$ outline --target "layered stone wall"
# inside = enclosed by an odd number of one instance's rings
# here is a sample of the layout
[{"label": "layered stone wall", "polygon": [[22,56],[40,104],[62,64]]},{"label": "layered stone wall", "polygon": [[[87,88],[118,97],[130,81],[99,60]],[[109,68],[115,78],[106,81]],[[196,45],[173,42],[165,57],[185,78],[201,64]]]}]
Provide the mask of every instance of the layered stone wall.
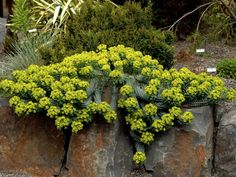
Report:
[{"label": "layered stone wall", "polygon": [[34,115],[23,118],[18,118],[7,105],[7,100],[1,100],[0,105],[0,176],[20,176],[25,177],[29,176],[46,177],[114,177],[168,177],[172,176],[185,177],[236,177],[235,153],[236,151],[236,111],[231,112],[223,116],[220,121],[219,126],[214,122],[212,108],[208,106],[190,109],[196,117],[192,124],[180,127],[175,127],[159,136],[155,142],[147,149],[147,159],[144,165],[139,167],[132,163],[133,148],[133,144],[127,133],[123,123],[121,123],[122,119],[113,124],[107,124],[104,122],[95,122],[77,134],[72,134],[65,131],[60,131],[55,128],[53,120],[42,115]]}]

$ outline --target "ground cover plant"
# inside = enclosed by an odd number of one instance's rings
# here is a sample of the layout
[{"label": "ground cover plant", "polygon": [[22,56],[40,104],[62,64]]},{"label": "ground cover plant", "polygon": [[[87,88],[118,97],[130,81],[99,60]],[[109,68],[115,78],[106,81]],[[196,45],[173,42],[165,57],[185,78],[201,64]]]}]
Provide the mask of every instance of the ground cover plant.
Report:
[{"label": "ground cover plant", "polygon": [[[176,124],[189,124],[194,118],[193,113],[180,109],[185,104],[199,103],[214,104],[223,100],[233,100],[236,96],[236,91],[233,89],[227,89],[224,83],[220,78],[208,75],[204,73],[197,75],[186,68],[183,68],[178,71],[174,68],[167,70],[149,55],[143,55],[140,51],[136,51],[132,48],[126,47],[122,45],[107,48],[107,45],[100,45],[96,51],[85,52],[67,57],[60,63],[52,64],[48,66],[42,66],[32,65],[25,70],[17,71],[12,72],[13,80],[4,80],[0,82],[0,91],[5,95],[10,97],[9,103],[17,115],[21,116],[33,113],[44,112],[49,117],[55,119],[55,124],[58,129],[70,129],[75,133],[82,129],[94,119],[104,118],[109,124],[117,119],[117,106],[125,116],[120,119],[124,119],[128,127],[136,148],[133,159],[137,164],[141,164],[146,160],[145,152],[145,148],[155,140],[156,135],[169,129]],[[108,84],[112,92],[111,102],[108,103],[102,100],[102,96],[104,89]]]},{"label": "ground cover plant", "polygon": [[224,78],[227,78],[236,79],[236,59],[225,59],[223,60],[222,60],[218,63],[217,68],[218,75]]}]

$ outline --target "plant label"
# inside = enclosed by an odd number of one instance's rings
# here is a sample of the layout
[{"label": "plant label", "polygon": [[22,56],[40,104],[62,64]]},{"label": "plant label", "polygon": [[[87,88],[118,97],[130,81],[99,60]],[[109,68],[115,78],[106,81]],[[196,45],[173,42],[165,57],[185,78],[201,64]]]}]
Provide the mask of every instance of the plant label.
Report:
[{"label": "plant label", "polygon": [[36,27],[35,29],[31,29],[27,31],[30,33],[37,32],[37,31]]},{"label": "plant label", "polygon": [[205,49],[196,49],[196,53],[204,53],[205,51]]},{"label": "plant label", "polygon": [[216,72],[216,68],[207,68],[207,72],[209,73],[213,73]]}]

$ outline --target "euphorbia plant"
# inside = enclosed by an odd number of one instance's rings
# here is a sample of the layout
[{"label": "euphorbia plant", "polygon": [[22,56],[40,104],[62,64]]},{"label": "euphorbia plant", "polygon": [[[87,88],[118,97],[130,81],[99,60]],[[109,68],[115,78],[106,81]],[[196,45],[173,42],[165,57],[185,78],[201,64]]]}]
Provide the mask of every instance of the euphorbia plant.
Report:
[{"label": "euphorbia plant", "polygon": [[[235,90],[226,88],[224,82],[218,77],[209,76],[204,73],[197,75],[186,68],[177,71],[176,69],[164,70],[162,65],[159,65],[158,61],[147,55],[145,56],[140,52],[120,45],[108,48],[104,45],[99,45],[97,52],[85,52],[65,58],[63,62],[40,67],[35,65],[30,66],[27,70],[15,71],[12,73],[13,79],[0,81],[0,90],[11,97],[9,102],[18,116],[44,111],[50,118],[54,118],[57,128],[71,128],[72,132],[76,133],[93,120],[95,114],[101,115],[109,123],[117,119],[116,108],[120,108],[125,115],[124,119],[130,129],[131,136],[135,142],[137,152],[134,155],[133,159],[137,164],[141,164],[146,159],[144,146],[151,144],[155,140],[155,136],[160,132],[165,131],[177,123],[184,124],[190,123],[194,118],[191,112],[183,112],[180,107],[185,104],[189,104],[197,102],[210,104],[214,104],[222,100],[231,100],[235,98],[236,94]],[[112,96],[110,104],[101,100],[104,89],[108,84],[112,92]]]}]

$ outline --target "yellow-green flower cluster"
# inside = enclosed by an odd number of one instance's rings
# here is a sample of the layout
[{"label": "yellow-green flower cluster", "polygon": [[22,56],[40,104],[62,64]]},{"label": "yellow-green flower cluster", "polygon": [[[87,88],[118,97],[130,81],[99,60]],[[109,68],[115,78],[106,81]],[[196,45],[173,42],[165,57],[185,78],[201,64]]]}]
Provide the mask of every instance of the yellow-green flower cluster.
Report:
[{"label": "yellow-green flower cluster", "polygon": [[182,90],[180,88],[176,87],[173,87],[169,89],[164,89],[161,94],[161,95],[165,101],[167,101],[174,105],[178,105],[182,104],[185,100],[185,98],[183,94],[182,95]]},{"label": "yellow-green flower cluster", "polygon": [[148,145],[151,144],[154,140],[154,134],[149,132],[143,132],[140,139],[141,142]]},{"label": "yellow-green flower cluster", "polygon": [[117,70],[114,70],[110,72],[109,77],[118,79],[119,78],[120,78],[122,74],[121,71]]},{"label": "yellow-green flower cluster", "polygon": [[175,117],[179,117],[180,116],[182,112],[180,108],[178,107],[174,107],[176,106],[172,107],[173,108],[169,109],[169,113],[173,116]]},{"label": "yellow-green flower cluster", "polygon": [[145,76],[150,77],[152,75],[152,71],[151,68],[148,67],[144,67],[141,72],[142,75]]},{"label": "yellow-green flower cluster", "polygon": [[137,99],[133,97],[128,97],[124,102],[124,107],[129,111],[133,111],[133,110],[138,108],[139,107]]},{"label": "yellow-green flower cluster", "polygon": [[136,152],[133,157],[133,161],[137,164],[141,164],[146,160],[146,156],[144,152]]},{"label": "yellow-green flower cluster", "polygon": [[61,112],[60,108],[59,108],[56,106],[50,106],[47,110],[47,116],[51,117],[49,118],[55,118],[58,114],[59,116],[60,111]]},{"label": "yellow-green flower cluster", "polygon": [[168,70],[164,70],[161,75],[160,77],[164,82],[169,81],[173,80],[172,79],[170,72]]},{"label": "yellow-green flower cluster", "polygon": [[166,131],[166,127],[171,126],[175,125],[174,124],[175,115],[174,117],[173,113],[173,110],[170,111],[172,111],[172,115],[171,113],[167,113],[161,116],[161,118],[159,119],[154,120],[153,124],[152,122],[152,127],[154,127],[155,131],[158,132],[162,131]]},{"label": "yellow-green flower cluster", "polygon": [[125,96],[129,95],[133,93],[133,89],[132,86],[125,84],[127,85],[122,86],[120,89],[120,94],[124,96]]},{"label": "yellow-green flower cluster", "polygon": [[181,120],[186,123],[191,123],[194,117],[192,113],[187,111],[183,113],[180,117]]},{"label": "yellow-green flower cluster", "polygon": [[189,86],[191,87],[188,87],[186,91],[186,95],[187,95],[191,97],[195,96],[196,94],[197,96],[197,87]]},{"label": "yellow-green flower cluster", "polygon": [[37,100],[45,96],[46,92],[44,89],[40,88],[33,88],[32,90],[32,94],[35,99]]},{"label": "yellow-green flower cluster", "polygon": [[16,96],[12,96],[14,97],[10,98],[9,103],[10,107],[16,106],[17,104],[21,102],[21,101],[20,97]]},{"label": "yellow-green flower cluster", "polygon": [[71,115],[75,114],[76,109],[72,104],[68,103],[67,104],[63,104],[63,108],[62,106],[61,110],[64,115]]},{"label": "yellow-green flower cluster", "polygon": [[79,72],[79,74],[84,75],[88,75],[92,74],[93,68],[92,66],[87,66],[82,68],[81,68]]},{"label": "yellow-green flower cluster", "polygon": [[38,109],[37,103],[35,103],[31,101],[24,103],[26,102],[20,101],[19,100],[18,104],[15,105],[15,113],[19,116],[25,115],[29,115],[31,113],[36,113]]},{"label": "yellow-green flower cluster", "polygon": [[211,91],[210,92],[208,96],[208,98],[214,101],[215,100],[220,100],[218,99],[222,98],[222,94],[225,92],[224,88],[220,87],[222,86],[218,86],[216,87]]},{"label": "yellow-green flower cluster", "polygon": [[144,113],[148,116],[154,116],[157,112],[158,109],[157,106],[153,105],[155,104],[150,103],[148,104],[146,104],[143,108]]},{"label": "yellow-green flower cluster", "polygon": [[60,129],[64,127],[68,127],[70,123],[70,119],[67,117],[63,116],[59,116],[57,117],[56,118],[55,123],[58,129]]},{"label": "yellow-green flower cluster", "polygon": [[157,95],[158,91],[158,87],[159,87],[161,83],[159,79],[152,79],[148,82],[150,83],[145,87],[145,93],[151,96],[153,96]]},{"label": "yellow-green flower cluster", "polygon": [[111,106],[107,103],[106,102],[96,103],[93,102],[88,105],[88,109],[89,109],[91,113],[95,114],[97,113],[103,115],[105,119],[108,123],[110,123],[115,120],[117,119],[117,115],[115,111],[113,110],[112,110]]},{"label": "yellow-green flower cluster", "polygon": [[139,118],[141,119],[135,119],[131,121],[131,130],[135,130],[140,132],[144,130],[144,127],[145,129],[147,125],[146,124],[143,120],[144,119]]},{"label": "yellow-green flower cluster", "polygon": [[227,93],[227,99],[231,101],[236,99],[236,90],[235,90],[231,88],[231,90],[230,88],[228,92]]},{"label": "yellow-green flower cluster", "polygon": [[41,98],[39,101],[39,105],[38,103],[39,108],[49,109],[50,105],[51,107],[51,102],[50,98],[46,97]]},{"label": "yellow-green flower cluster", "polygon": [[79,110],[77,114],[77,119],[81,121],[82,122],[88,122],[88,121],[90,117],[90,111],[87,109],[81,109],[83,110]]},{"label": "yellow-green flower cluster", "polygon": [[78,131],[83,129],[83,123],[80,122],[82,121],[73,121],[71,125],[72,129],[73,134],[74,133],[77,133]]}]

